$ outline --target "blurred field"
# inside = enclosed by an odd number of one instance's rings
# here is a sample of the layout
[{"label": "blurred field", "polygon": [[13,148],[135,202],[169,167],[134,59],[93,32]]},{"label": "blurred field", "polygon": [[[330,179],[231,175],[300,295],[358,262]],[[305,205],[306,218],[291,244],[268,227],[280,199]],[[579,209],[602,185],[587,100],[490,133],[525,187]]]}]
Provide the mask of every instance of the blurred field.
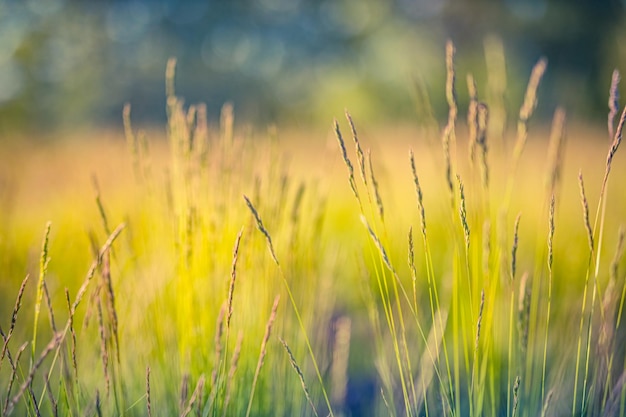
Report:
[{"label": "blurred field", "polygon": [[[626,297],[622,256],[626,200],[620,190],[626,176],[622,153],[606,154],[620,144],[622,123],[613,138],[604,128],[567,121],[564,130],[532,121],[535,92],[527,93],[526,113],[501,136],[486,127],[486,106],[474,108],[484,118],[465,124],[466,108],[451,114],[444,129],[434,122],[403,126],[374,126],[354,115],[354,124],[337,114],[338,124],[317,130],[252,128],[239,123],[228,105],[223,108],[218,125],[210,126],[204,105],[187,106],[173,93],[173,61],[167,73],[167,126],[142,131],[132,126],[132,108],[125,109],[124,126],[108,131],[71,132],[49,141],[44,138],[7,141],[0,152],[0,271],[0,316],[4,343],[0,360],[0,415],[426,415],[448,416],[623,415],[626,409],[623,307]],[[448,52],[448,103],[455,108],[451,85],[452,52]],[[474,159],[470,162],[469,138],[474,135]]]},{"label": "blurred field", "polygon": [[[262,214],[275,212],[279,217],[267,219],[267,228],[276,235],[279,258],[287,260],[287,273],[298,288],[297,302],[304,313],[318,353],[323,358],[333,342],[332,327],[338,318],[349,318],[352,324],[347,411],[357,415],[373,405],[365,396],[375,395],[376,373],[365,304],[369,263],[377,258],[367,242],[367,232],[359,222],[358,207],[350,193],[346,173],[332,129],[315,132],[280,131],[274,140],[261,133],[237,132],[239,150],[226,157],[233,169],[206,174],[212,179],[192,197],[198,208],[222,208],[226,225],[198,225],[213,236],[197,236],[196,263],[189,275],[201,306],[187,318],[199,322],[198,335],[203,353],[191,362],[176,364],[183,334],[188,334],[194,326],[175,324],[181,296],[167,289],[178,273],[178,237],[167,200],[173,154],[163,132],[149,132],[150,152],[142,163],[149,164],[149,174],[133,172],[133,157],[121,132],[87,132],[55,142],[17,142],[2,149],[2,269],[6,278],[1,286],[2,317],[9,317],[19,284],[27,272],[31,277],[14,340],[28,340],[43,229],[47,220],[52,222],[49,249],[51,260],[45,277],[59,319],[63,314],[63,287],[76,292],[93,257],[90,240],[103,241],[105,234],[95,197],[99,191],[110,227],[126,221],[126,227],[113,254],[113,278],[119,322],[122,364],[118,382],[127,394],[129,404],[141,399],[144,368],[150,365],[157,380],[152,382],[156,407],[171,408],[185,372],[203,372],[213,347],[214,323],[227,287],[230,253],[238,228],[245,225],[240,267],[245,268],[236,287],[234,321],[242,327],[249,362],[253,360],[274,293],[283,293],[274,269],[247,213],[242,194],[252,195]],[[386,212],[386,229],[389,254],[405,277],[406,235],[409,225],[419,231],[419,221],[407,152],[413,148],[423,189],[435,271],[444,295],[449,289],[455,243],[449,229],[449,202],[443,172],[443,157],[438,137],[428,137],[426,131],[409,127],[374,127],[359,122],[361,145],[370,149]],[[609,140],[602,129],[568,124],[561,185],[558,195],[555,242],[554,318],[558,339],[575,335],[577,322],[567,317],[579,314],[587,250],[577,179],[578,169],[584,173],[591,208],[597,200]],[[506,216],[507,245],[511,244],[514,215],[522,213],[517,270],[534,273],[536,251],[542,252],[547,238],[547,208],[543,192],[547,169],[548,126],[532,126],[530,139],[519,168],[510,212]],[[626,175],[621,156],[616,158],[610,186],[602,274],[605,278],[626,203],[618,190]],[[465,180],[470,222],[475,216],[480,189],[475,172],[468,165],[464,130],[460,128],[456,152],[459,173]],[[502,198],[508,173],[506,148],[511,148],[514,138],[509,136],[488,155],[493,177],[490,194],[495,206]],[[102,390],[102,371],[94,362],[98,356],[98,342],[82,341],[81,364],[95,369],[81,376],[83,396],[93,400],[95,386]],[[298,184],[306,184],[299,222],[310,222],[314,213],[322,210],[321,225],[298,225],[297,248],[287,246],[289,219]],[[290,310],[284,303],[279,316],[284,337],[298,338]],[[569,344],[551,347],[554,379],[563,365],[556,352]],[[275,366],[285,360],[275,345],[268,357]],[[300,402],[285,404],[285,411],[309,412]],[[207,159],[219,165],[221,149]],[[224,183],[219,175],[234,175],[240,178]],[[127,411],[141,416],[144,407],[134,406]],[[287,372],[285,384],[297,387],[292,375]],[[298,352],[303,363],[305,354],[301,344]],[[216,213],[201,214],[208,222]],[[417,259],[419,269],[424,268],[424,259]],[[315,386],[314,375],[309,373],[309,383]],[[220,142],[218,131],[212,140]]]}]

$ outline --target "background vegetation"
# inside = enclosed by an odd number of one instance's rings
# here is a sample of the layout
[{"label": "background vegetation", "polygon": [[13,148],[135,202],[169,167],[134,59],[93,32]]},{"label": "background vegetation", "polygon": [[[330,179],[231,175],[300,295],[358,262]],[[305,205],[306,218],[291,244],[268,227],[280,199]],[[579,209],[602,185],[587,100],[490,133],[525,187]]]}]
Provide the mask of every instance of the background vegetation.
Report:
[{"label": "background vegetation", "polygon": [[[162,74],[167,59],[175,55],[180,63],[178,88],[189,102],[206,102],[212,121],[224,102],[233,101],[238,115],[250,123],[292,125],[326,123],[347,107],[362,120],[414,121],[414,105],[406,91],[419,81],[425,85],[437,114],[446,113],[446,102],[436,86],[443,82],[442,44],[451,37],[459,48],[458,65],[464,72],[471,70],[481,85],[486,85],[487,69],[499,66],[498,47],[506,52],[507,89],[503,90],[497,84],[484,89],[484,94],[501,94],[512,109],[518,106],[524,92],[526,75],[539,56],[549,57],[551,71],[546,75],[538,115],[548,122],[557,103],[567,107],[570,114],[586,120],[603,121],[606,90],[612,69],[625,62],[622,40],[624,5],[618,1],[592,1],[532,0],[521,5],[510,1],[331,0],[144,1],[5,0],[0,3],[0,83],[0,127],[1,131],[29,128],[110,126],[111,122],[118,123],[122,103],[131,101],[137,123],[163,123],[166,118]],[[492,51],[486,58],[483,50]]]}]

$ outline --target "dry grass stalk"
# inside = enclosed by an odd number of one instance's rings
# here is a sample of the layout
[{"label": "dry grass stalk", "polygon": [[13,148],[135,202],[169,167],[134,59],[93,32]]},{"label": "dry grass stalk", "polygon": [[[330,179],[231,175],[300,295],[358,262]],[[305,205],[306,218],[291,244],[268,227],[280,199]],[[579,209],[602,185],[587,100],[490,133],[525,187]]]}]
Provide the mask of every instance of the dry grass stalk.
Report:
[{"label": "dry grass stalk", "polygon": [[456,88],[455,87],[456,76],[455,67],[455,58],[456,50],[452,41],[448,40],[446,44],[446,54],[445,58],[446,64],[446,97],[449,108],[449,112],[448,125],[453,131],[458,112]]},{"label": "dry grass stalk", "polygon": [[545,329],[542,372],[541,387],[541,393],[542,401],[544,401],[546,382],[547,355],[550,324],[552,297],[552,290],[553,272],[552,268],[553,260],[553,241],[555,229],[555,197],[553,193],[550,200],[549,217],[548,249],[547,266],[548,264],[548,284],[547,307],[545,315],[546,320]]},{"label": "dry grass stalk", "polygon": [[612,161],[614,156],[617,151],[622,140],[624,124],[626,123],[626,106],[622,113],[618,124],[616,129],[614,138],[607,155],[606,164],[606,168],[601,190],[601,195],[604,195],[605,190],[611,168]]},{"label": "dry grass stalk", "polygon": [[265,333],[262,341],[261,346],[259,357],[255,371],[251,387],[251,391],[246,413],[246,417],[250,415],[253,400],[257,384],[261,369],[262,368],[267,351],[267,344],[269,340],[271,333],[272,327],[276,317],[280,296],[276,295],[272,308],[270,316],[266,325]]},{"label": "dry grass stalk", "polygon": [[111,247],[114,242],[125,227],[125,223],[121,223],[111,234],[105,243],[101,248],[96,258],[93,262],[86,276],[86,277],[78,291],[74,302],[71,309],[71,315],[73,315],[85,294],[87,290],[87,288],[97,269],[101,264],[104,255]]},{"label": "dry grass stalk", "polygon": [[450,192],[451,204],[454,205],[454,187],[452,179],[452,169],[450,151],[450,147],[449,138],[446,139],[448,133],[444,132],[443,149],[444,155],[445,175],[449,192]]},{"label": "dry grass stalk", "polygon": [[111,327],[111,332],[114,339],[116,350],[116,358],[119,365],[120,361],[120,351],[118,327],[118,319],[115,301],[115,296],[112,283],[110,262],[111,250],[105,252],[103,259],[102,272],[102,277],[104,281],[104,286],[106,293],[108,315]]},{"label": "dry grass stalk", "polygon": [[481,169],[481,174],[483,186],[487,187],[489,182],[489,174],[487,158],[488,151],[487,138],[487,130],[489,115],[489,111],[488,106],[484,103],[481,102],[477,104],[477,121],[476,142],[480,149]]},{"label": "dry grass stalk", "polygon": [[484,289],[481,292],[481,297],[479,310],[476,328],[476,334],[474,347],[473,358],[472,372],[470,386],[472,391],[474,390],[475,376],[478,364],[478,352],[480,339],[481,327],[483,316],[485,296]]},{"label": "dry grass stalk", "polygon": [[71,336],[71,348],[72,366],[74,371],[74,375],[76,382],[78,379],[77,361],[76,350],[76,334],[74,328],[74,312],[70,299],[69,291],[66,287],[65,290],[66,300],[69,312],[68,325]]},{"label": "dry grass stalk", "polygon": [[541,417],[546,417],[552,401],[552,399],[554,395],[554,388],[552,388],[547,394],[542,408]]},{"label": "dry grass stalk", "polygon": [[519,404],[519,396],[520,378],[521,377],[517,376],[514,384],[513,391],[514,400],[512,413],[512,417],[516,417]]},{"label": "dry grass stalk", "polygon": [[189,385],[190,375],[187,373],[185,373],[182,379],[180,392],[179,399],[179,410],[181,410],[181,414],[183,411],[184,413],[185,405],[189,396]]},{"label": "dry grass stalk", "polygon": [[11,391],[17,375],[18,367],[19,362],[22,354],[28,345],[28,342],[24,342],[20,347],[17,352],[14,361],[12,360],[13,363],[11,365],[12,369],[8,384],[6,395],[6,399],[3,408],[3,415],[9,414],[7,412],[9,405],[9,400],[11,396]]},{"label": "dry grass stalk", "polygon": [[[626,233],[626,231],[622,225],[619,230],[618,241],[616,251],[610,267],[610,283],[611,289],[614,289],[618,278],[618,271],[619,263],[623,256],[624,252],[624,248]],[[621,319],[621,310],[623,306],[620,304],[620,310],[615,327],[619,327]],[[611,294],[608,288],[607,293]]]},{"label": "dry grass stalk", "polygon": [[519,241],[519,225],[521,217],[521,213],[518,213],[515,221],[514,228],[513,243],[511,251],[511,279],[513,280],[515,279],[517,262],[517,252]]},{"label": "dry grass stalk", "polygon": [[243,195],[244,199],[248,207],[252,213],[255,219],[258,230],[265,236],[271,256],[275,263],[279,266],[279,262],[276,256],[272,242],[271,237],[269,233],[263,224],[263,223],[258,212],[255,208],[250,201],[247,196]]},{"label": "dry grass stalk", "polygon": [[315,416],[319,416],[319,415],[310,395],[308,388],[305,382],[304,375],[287,343],[281,338],[278,338],[285,349],[288,355],[290,363],[293,368],[296,372],[298,376],[303,390],[306,398],[310,405],[312,409]]},{"label": "dry grass stalk", "polygon": [[180,416],[185,417],[191,413],[194,405],[199,405],[202,399],[204,389],[205,379],[204,375],[201,375],[198,381],[194,390],[187,406]]},{"label": "dry grass stalk", "polygon": [[22,300],[29,277],[29,275],[26,275],[19,288],[14,307],[12,312],[10,326],[8,331],[6,335],[2,334],[4,342],[0,356],[0,368],[4,358],[8,351],[8,344],[10,340],[14,330],[16,324],[17,318],[18,313],[21,307]]},{"label": "dry grass stalk", "polygon": [[459,213],[464,234],[466,251],[469,251],[470,241],[470,229],[467,220],[467,216],[465,196],[463,183],[459,175],[457,175],[457,179],[459,186],[460,205],[459,209]]},{"label": "dry grass stalk", "polygon": [[412,231],[412,227],[410,227],[408,235],[408,265],[411,272],[412,283],[413,291],[413,300],[414,306],[417,310],[417,273],[415,265],[414,248],[413,235]]},{"label": "dry grass stalk", "polygon": [[549,143],[548,156],[548,161],[549,167],[548,171],[547,186],[549,194],[556,194],[556,190],[561,176],[562,162],[565,138],[565,131],[566,113],[560,106],[555,112],[553,118]]},{"label": "dry grass stalk", "polygon": [[368,151],[367,158],[369,169],[370,176],[372,181],[372,186],[373,188],[379,215],[381,221],[384,221],[384,209],[381,196],[380,195],[378,183],[375,177],[372,162],[371,153],[369,149]]},{"label": "dry grass stalk", "polygon": [[469,99],[467,121],[469,131],[468,138],[468,143],[470,159],[470,163],[473,163],[475,159],[478,125],[478,99],[476,82],[472,74],[467,74],[467,82]]},{"label": "dry grass stalk", "polygon": [[382,400],[389,415],[391,416],[395,414],[393,410],[392,410],[388,401],[385,395],[383,387],[381,387],[380,390]]},{"label": "dry grass stalk", "polygon": [[529,326],[531,299],[530,301],[531,291],[531,287],[528,282],[529,276],[527,272],[525,272],[520,279],[520,283],[518,305],[518,322],[519,344],[520,351],[522,355],[522,358],[525,357],[528,342]]},{"label": "dry grass stalk", "polygon": [[449,108],[448,121],[444,129],[442,140],[444,154],[445,174],[451,198],[452,204],[454,201],[454,187],[452,179],[452,165],[450,151],[451,143],[455,142],[455,127],[458,110],[455,83],[456,76],[454,64],[455,48],[452,42],[448,41],[446,45],[446,97]]},{"label": "dry grass stalk", "polygon": [[150,373],[150,369],[149,365],[146,369],[146,399],[147,413],[148,417],[152,417],[152,412],[151,395],[150,379],[151,371]]},{"label": "dry grass stalk", "polygon": [[58,402],[56,398],[55,399],[50,383],[49,376],[50,375],[46,374],[42,377],[44,378],[44,382],[46,393],[50,402],[50,406],[52,411],[52,415],[55,417],[58,417]]},{"label": "dry grass stalk", "polygon": [[593,231],[590,223],[588,202],[585,194],[583,176],[580,170],[578,176],[580,193],[583,210],[583,217],[585,228],[587,232],[588,244],[590,252],[593,252],[594,248],[594,240]]},{"label": "dry grass stalk", "polygon": [[334,129],[337,140],[341,151],[342,157],[347,168],[348,169],[349,181],[351,189],[354,195],[360,204],[360,199],[355,179],[354,178],[354,169],[352,164],[348,156],[344,141],[338,123],[335,119],[334,124]]},{"label": "dry grass stalk", "polygon": [[549,223],[548,246],[548,259],[547,257],[548,268],[550,272],[552,271],[553,257],[553,241],[555,229],[555,196],[553,193],[550,200],[549,217]]},{"label": "dry grass stalk", "polygon": [[236,372],[241,351],[241,348],[243,340],[243,333],[241,330],[238,335],[237,341],[235,347],[231,360],[226,384],[224,401],[223,404],[223,412],[222,416],[225,417],[227,414],[228,407],[232,394],[234,377]]},{"label": "dry grass stalk", "polygon": [[620,79],[620,72],[616,69],[612,72],[612,76],[609,93],[608,105],[609,109],[608,120],[608,126],[609,140],[612,140],[614,136],[614,119],[617,114],[619,110],[619,90],[618,90]]},{"label": "dry grass stalk", "polygon": [[361,147],[358,137],[356,129],[351,116],[346,109],[345,115],[352,133],[353,140],[355,144],[355,149],[357,157],[357,161],[363,183],[367,186],[368,183],[365,168],[365,156]]},{"label": "dry grass stalk", "polygon": [[62,333],[57,333],[43,350],[37,360],[33,365],[26,379],[25,379],[18,392],[11,400],[6,408],[6,415],[10,414],[28,388],[31,386],[34,376],[48,355],[59,346],[63,338]]},{"label": "dry grass stalk", "polygon": [[424,239],[426,239],[426,226],[425,211],[423,201],[423,195],[422,191],[416,170],[414,155],[413,151],[410,149],[409,155],[412,173],[416,191],[418,208],[420,215],[421,230]]},{"label": "dry grass stalk", "polygon": [[39,276],[37,286],[35,307],[33,331],[33,338],[31,346],[31,360],[34,361],[35,356],[38,324],[41,305],[43,298],[43,284],[47,271],[49,261],[48,252],[49,237],[51,226],[51,222],[47,222],[45,229],[42,245],[39,267]]},{"label": "dry grass stalk", "polygon": [[545,58],[541,58],[534,66],[528,83],[523,103],[520,109],[517,133],[517,138],[513,155],[515,161],[520,157],[526,142],[528,134],[528,123],[537,105],[537,89],[547,67],[547,61]]},{"label": "dry grass stalk", "polygon": [[604,395],[608,395],[609,388],[613,378],[613,374],[615,351],[615,332],[619,327],[621,314],[616,311],[618,308],[618,296],[620,295],[616,290],[619,263],[623,255],[624,249],[624,243],[626,231],[622,225],[619,230],[617,246],[615,253],[609,269],[609,280],[602,301],[602,310],[601,322],[597,347],[597,357],[604,359],[604,368],[597,372],[596,380],[599,385],[604,384]]},{"label": "dry grass stalk", "polygon": [[95,192],[95,197],[96,203],[102,223],[105,231],[107,235],[110,235],[110,231],[108,219],[102,200],[99,187],[98,181],[96,175],[92,176],[92,181]]},{"label": "dry grass stalk", "polygon": [[365,217],[361,214],[361,220],[367,229],[369,233],[377,248],[381,254],[383,261],[389,270],[395,275],[395,270],[392,265],[386,251],[384,247],[375,233],[371,228]]},{"label": "dry grass stalk", "polygon": [[48,312],[50,324],[53,333],[57,333],[56,323],[55,321],[54,312],[52,307],[51,300],[48,288],[46,281],[44,281],[43,284],[43,289],[44,297],[46,304],[46,305]]},{"label": "dry grass stalk", "polygon": [[470,100],[468,108],[469,145],[470,163],[473,164],[476,158],[476,148],[480,147],[481,171],[482,182],[485,187],[488,185],[489,173],[488,175],[487,154],[488,150],[486,138],[488,119],[488,108],[486,104],[478,101],[477,89],[475,80],[471,74],[468,74],[467,79],[469,98]]},{"label": "dry grass stalk", "polygon": [[[603,329],[606,325],[610,327],[617,327],[616,323],[614,323],[612,318],[614,314],[615,304],[617,300],[617,295],[615,288],[617,284],[619,264],[624,252],[624,245],[626,230],[623,226],[621,226],[618,233],[618,240],[615,253],[609,268],[609,281],[602,301],[603,308],[600,310],[604,312],[603,323]],[[611,318],[611,323],[608,323],[609,318]]]},{"label": "dry grass stalk", "polygon": [[30,396],[30,403],[32,406],[34,410],[35,416],[40,417],[41,417],[40,407],[32,387],[32,385],[31,384],[28,388],[28,393]]},{"label": "dry grass stalk", "polygon": [[104,323],[101,300],[99,298],[97,301],[97,309],[98,325],[100,341],[101,358],[102,362],[104,376],[105,382],[106,394],[108,398],[110,390],[110,379],[108,370],[108,366],[109,358],[106,339],[107,339]]},{"label": "dry grass stalk", "polygon": [[211,386],[215,388],[218,376],[218,375],[221,368],[220,364],[221,360],[223,346],[222,345],[222,339],[224,332],[224,319],[226,314],[227,308],[226,304],[222,304],[216,322],[216,329],[214,341],[215,349],[214,356],[215,354],[214,367],[211,377]]},{"label": "dry grass stalk", "polygon": [[332,363],[330,372],[333,390],[332,395],[333,403],[341,408],[345,402],[347,392],[348,374],[348,369],[350,349],[351,331],[351,319],[348,317],[339,317],[335,323],[335,335],[332,356]]},{"label": "dry grass stalk", "polygon": [[236,270],[237,266],[240,243],[244,228],[242,227],[237,235],[233,250],[232,262],[231,269],[231,279],[230,279],[227,302],[227,319],[226,324],[228,329],[230,328],[230,324],[233,311],[233,300],[236,278]]},{"label": "dry grass stalk", "polygon": [[96,390],[96,395],[95,404],[96,414],[98,417],[102,417],[102,413],[100,395],[99,390]]}]

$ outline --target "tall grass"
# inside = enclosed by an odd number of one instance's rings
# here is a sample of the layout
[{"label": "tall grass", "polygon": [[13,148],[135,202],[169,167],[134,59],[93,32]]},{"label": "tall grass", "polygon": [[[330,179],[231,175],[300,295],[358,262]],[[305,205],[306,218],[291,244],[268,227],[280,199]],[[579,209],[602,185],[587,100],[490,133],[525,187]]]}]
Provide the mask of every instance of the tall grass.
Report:
[{"label": "tall grass", "polygon": [[[128,193],[123,200],[108,198],[113,192],[93,181],[92,220],[76,218],[89,231],[82,237],[56,226],[57,218],[45,225],[38,262],[11,295],[2,294],[2,301],[14,307],[0,324],[0,415],[338,415],[475,416],[626,415],[623,309],[626,292],[623,268],[624,230],[617,231],[622,201],[608,179],[625,171],[614,169],[626,117],[625,110],[616,125],[619,73],[614,73],[610,88],[608,127],[611,140],[603,170],[585,162],[578,179],[565,168],[565,111],[556,109],[547,147],[538,141],[544,133],[531,121],[548,61],[541,58],[532,70],[513,138],[506,134],[502,96],[506,88],[498,46],[492,38],[488,52],[490,85],[484,100],[479,78],[457,76],[453,43],[445,48],[447,117],[436,149],[428,149],[421,137],[411,145],[408,160],[384,159],[393,144],[386,143],[371,151],[356,119],[346,112],[347,131],[336,120],[331,129],[339,150],[317,158],[328,165],[321,179],[287,164],[286,145],[271,129],[265,139],[237,126],[232,105],[225,105],[214,127],[203,104],[186,105],[175,91],[175,60],[166,68],[167,160],[163,162],[158,143],[132,126],[131,105],[124,106],[123,123],[127,141]],[[77,255],[54,250],[65,233],[78,242],[83,237],[93,262],[81,264]],[[467,126],[459,121],[460,107],[458,79],[467,79]],[[602,249],[615,242],[614,254]],[[535,162],[546,153],[545,165]]]}]

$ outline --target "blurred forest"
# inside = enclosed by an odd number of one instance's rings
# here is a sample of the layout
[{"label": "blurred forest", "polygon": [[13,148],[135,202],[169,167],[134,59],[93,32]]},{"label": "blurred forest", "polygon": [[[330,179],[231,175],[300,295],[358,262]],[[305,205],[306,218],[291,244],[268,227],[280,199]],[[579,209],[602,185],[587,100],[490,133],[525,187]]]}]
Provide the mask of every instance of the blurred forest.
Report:
[{"label": "blurred forest", "polygon": [[178,58],[177,89],[189,102],[207,102],[210,114],[217,115],[223,102],[233,102],[238,115],[254,123],[308,124],[320,122],[327,123],[346,107],[361,118],[381,122],[415,119],[415,91],[427,92],[437,115],[444,115],[444,43],[451,38],[457,45],[460,99],[465,97],[465,71],[474,70],[480,92],[495,88],[487,75],[487,67],[500,67],[506,74],[505,100],[514,116],[532,65],[543,55],[548,59],[548,72],[540,93],[539,114],[548,119],[559,102],[571,113],[581,120],[605,121],[607,92],[612,69],[626,64],[626,30],[624,26],[624,4],[618,1],[566,0],[497,1],[423,0],[126,0],[0,0],[0,133],[29,129],[119,125],[123,103],[132,103],[134,120],[148,124],[164,120],[164,71],[168,57]]}]

